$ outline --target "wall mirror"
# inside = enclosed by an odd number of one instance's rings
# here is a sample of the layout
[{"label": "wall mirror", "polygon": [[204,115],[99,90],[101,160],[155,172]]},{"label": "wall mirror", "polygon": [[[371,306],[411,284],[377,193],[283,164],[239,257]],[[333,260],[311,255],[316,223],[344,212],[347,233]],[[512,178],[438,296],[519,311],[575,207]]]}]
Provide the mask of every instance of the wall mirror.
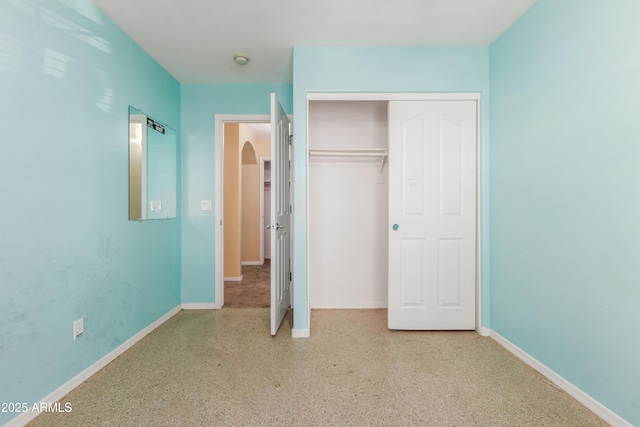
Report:
[{"label": "wall mirror", "polygon": [[174,130],[168,126],[157,121],[143,112],[133,107],[129,107],[129,220],[165,219],[176,217],[176,135]]}]

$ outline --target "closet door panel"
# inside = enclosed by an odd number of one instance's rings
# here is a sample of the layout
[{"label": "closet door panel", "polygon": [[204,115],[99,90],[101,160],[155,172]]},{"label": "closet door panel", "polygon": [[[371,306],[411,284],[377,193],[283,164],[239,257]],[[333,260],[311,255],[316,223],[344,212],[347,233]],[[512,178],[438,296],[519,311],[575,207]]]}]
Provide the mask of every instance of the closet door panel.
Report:
[{"label": "closet door panel", "polygon": [[475,329],[476,305],[476,189],[477,101],[394,101],[389,103],[389,297],[388,323],[390,329],[420,329],[424,330]]},{"label": "closet door panel", "polygon": [[404,215],[417,215],[419,216],[424,214],[424,191],[423,187],[424,157],[424,143],[428,129],[428,124],[424,117],[416,117],[405,122],[403,128],[405,136],[402,140],[402,164],[403,182],[407,183],[402,188],[402,206]]},{"label": "closet door panel", "polygon": [[404,239],[401,244],[402,245],[401,252],[402,272],[400,284],[401,288],[401,301],[402,307],[424,307],[425,301],[424,289],[422,285],[425,280],[425,271],[423,262],[426,250],[425,239]]}]

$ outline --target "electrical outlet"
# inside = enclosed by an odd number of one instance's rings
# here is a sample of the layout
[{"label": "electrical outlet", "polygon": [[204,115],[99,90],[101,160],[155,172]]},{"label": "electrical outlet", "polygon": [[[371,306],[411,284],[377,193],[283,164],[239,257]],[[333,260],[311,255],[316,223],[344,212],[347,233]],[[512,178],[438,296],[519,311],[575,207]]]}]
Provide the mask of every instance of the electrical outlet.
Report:
[{"label": "electrical outlet", "polygon": [[160,200],[150,200],[150,210],[153,211],[161,211],[162,209],[162,201]]},{"label": "electrical outlet", "polygon": [[73,337],[74,341],[75,341],[77,337],[81,336],[83,333],[83,318],[81,318],[73,322]]}]

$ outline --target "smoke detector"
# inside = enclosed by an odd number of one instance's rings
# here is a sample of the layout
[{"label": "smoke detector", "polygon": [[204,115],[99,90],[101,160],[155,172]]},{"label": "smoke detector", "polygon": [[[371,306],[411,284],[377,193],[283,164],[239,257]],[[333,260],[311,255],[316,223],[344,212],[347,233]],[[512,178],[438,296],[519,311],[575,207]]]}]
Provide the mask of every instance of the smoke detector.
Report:
[{"label": "smoke detector", "polygon": [[235,54],[233,57],[234,62],[239,65],[245,65],[249,62],[249,58],[247,56],[240,54]]}]

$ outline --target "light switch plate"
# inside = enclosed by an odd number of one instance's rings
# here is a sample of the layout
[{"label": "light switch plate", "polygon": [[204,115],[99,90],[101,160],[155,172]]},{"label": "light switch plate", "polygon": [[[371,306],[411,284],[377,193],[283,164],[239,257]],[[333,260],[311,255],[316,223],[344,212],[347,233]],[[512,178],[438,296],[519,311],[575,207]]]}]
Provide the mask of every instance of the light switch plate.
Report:
[{"label": "light switch plate", "polygon": [[74,338],[73,336],[74,341],[75,341],[77,337],[81,336],[83,333],[83,318],[81,318],[73,322],[73,330]]},{"label": "light switch plate", "polygon": [[211,211],[212,209],[212,200],[201,200],[201,210],[204,211]]}]

